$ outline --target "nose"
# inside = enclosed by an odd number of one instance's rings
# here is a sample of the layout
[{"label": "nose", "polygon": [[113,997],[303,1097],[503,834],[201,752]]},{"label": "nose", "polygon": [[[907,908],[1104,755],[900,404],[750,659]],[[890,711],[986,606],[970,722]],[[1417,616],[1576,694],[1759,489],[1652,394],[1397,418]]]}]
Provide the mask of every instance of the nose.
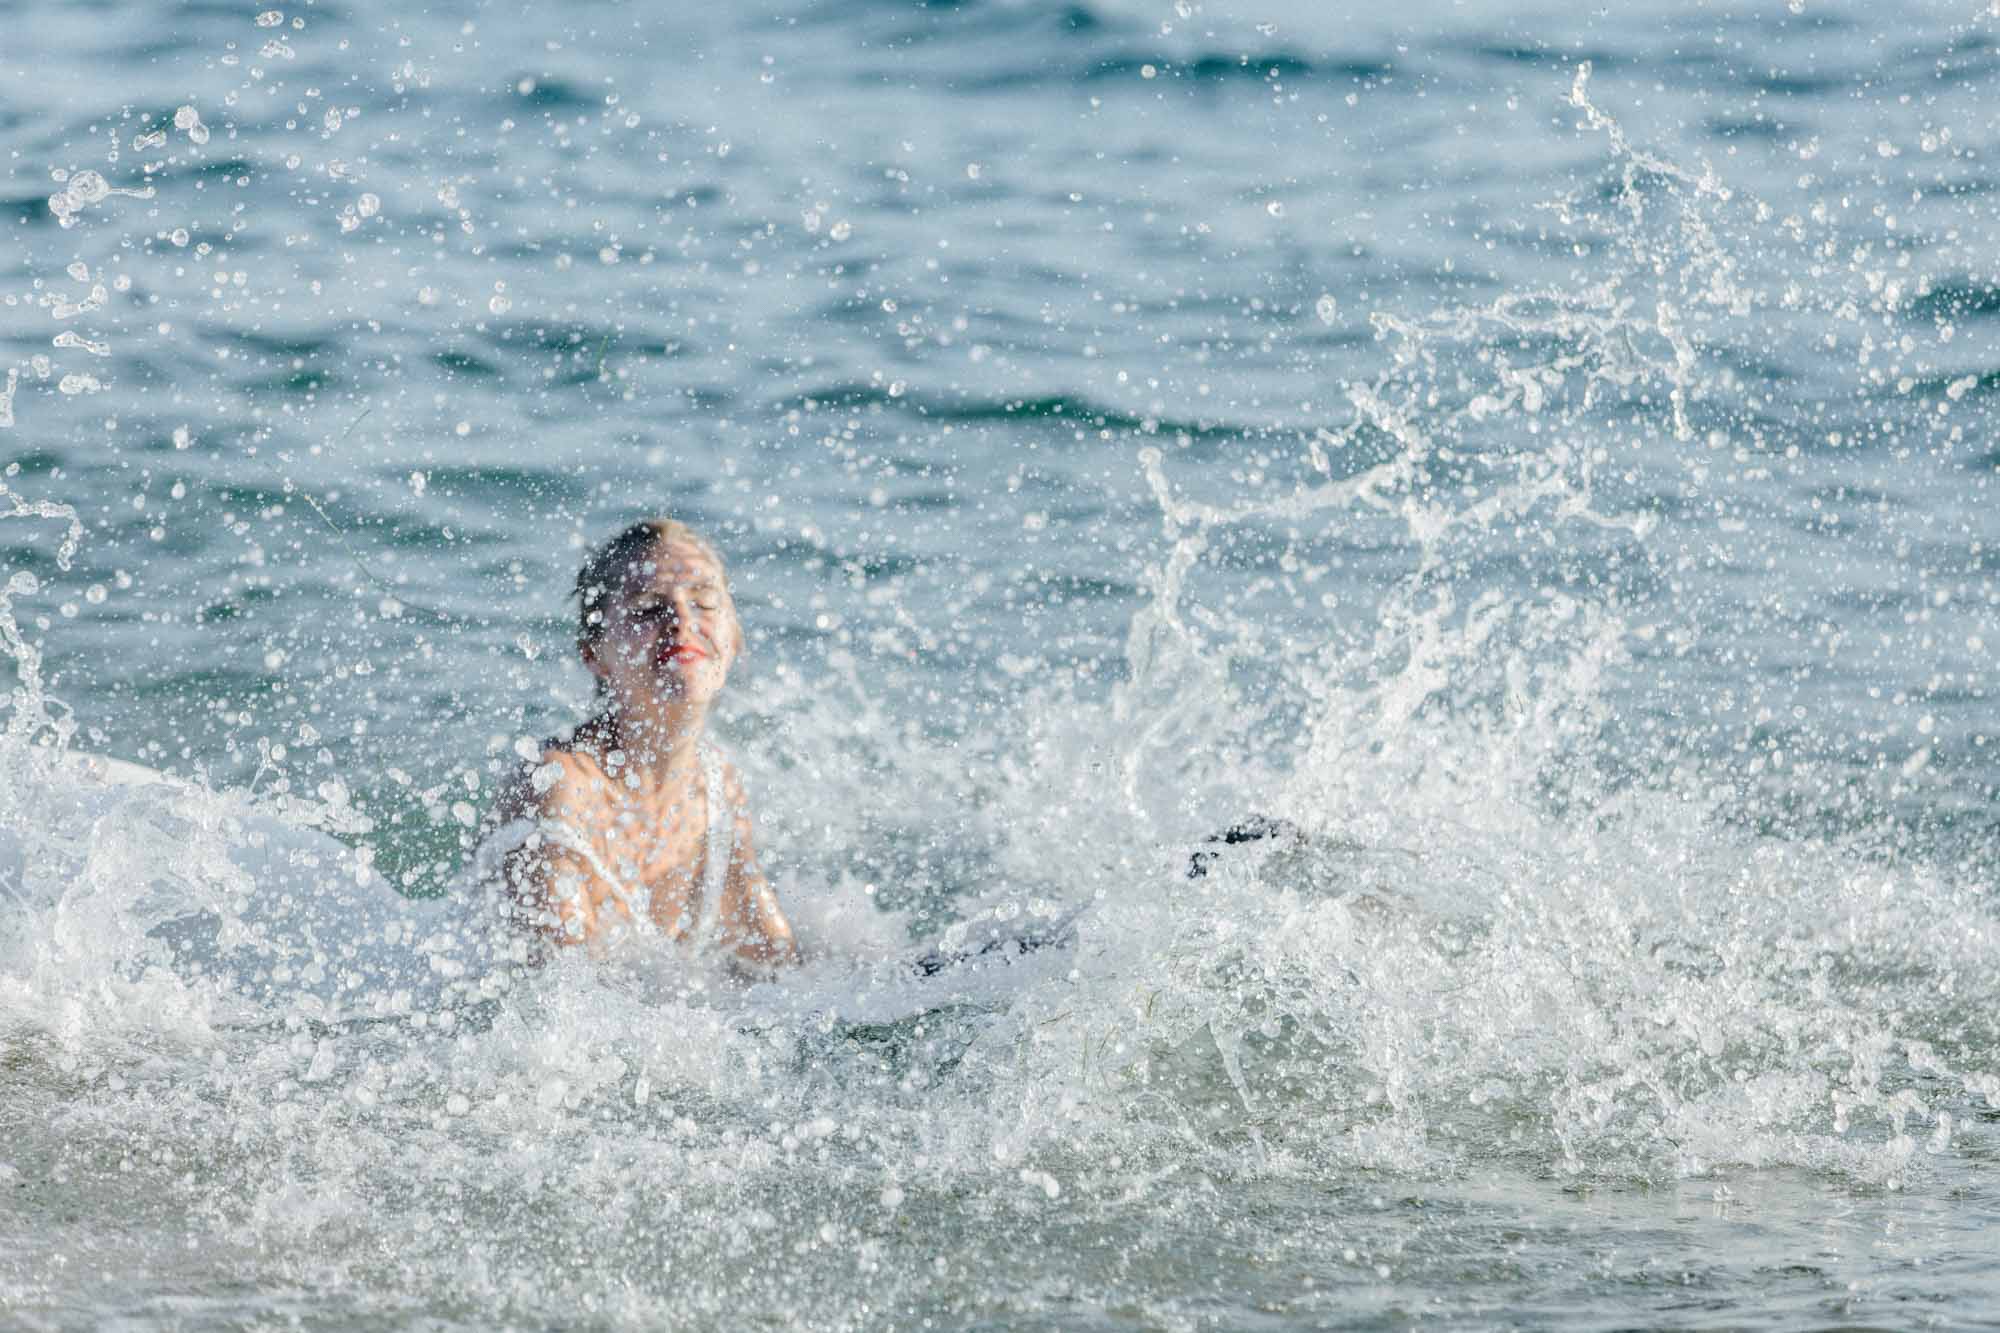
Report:
[{"label": "nose", "polygon": [[661,618],[662,632],[672,640],[679,640],[684,628],[698,624],[700,612],[691,594],[676,591],[664,604]]}]

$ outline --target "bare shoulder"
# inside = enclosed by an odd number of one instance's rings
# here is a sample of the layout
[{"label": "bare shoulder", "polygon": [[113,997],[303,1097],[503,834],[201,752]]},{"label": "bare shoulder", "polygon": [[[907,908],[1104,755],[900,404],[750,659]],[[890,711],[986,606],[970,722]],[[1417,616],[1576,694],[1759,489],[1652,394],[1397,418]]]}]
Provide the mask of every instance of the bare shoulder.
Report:
[{"label": "bare shoulder", "polygon": [[524,816],[555,816],[598,809],[605,803],[611,784],[599,759],[588,750],[551,741],[536,758],[523,763],[501,797],[498,810],[503,819]]},{"label": "bare shoulder", "polygon": [[600,758],[590,749],[578,747],[550,746],[545,749],[534,780],[544,785],[539,800],[540,808],[546,813],[601,810],[611,801],[614,784]]}]

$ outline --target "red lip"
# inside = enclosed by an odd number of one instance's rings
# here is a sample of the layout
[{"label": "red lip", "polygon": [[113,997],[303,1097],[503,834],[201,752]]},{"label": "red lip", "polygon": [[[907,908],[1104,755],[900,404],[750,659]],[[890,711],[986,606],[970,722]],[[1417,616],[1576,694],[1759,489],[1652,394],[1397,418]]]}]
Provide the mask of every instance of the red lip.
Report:
[{"label": "red lip", "polygon": [[689,662],[705,659],[708,655],[703,649],[691,644],[682,644],[674,647],[662,655],[664,660],[669,660],[677,662]]}]

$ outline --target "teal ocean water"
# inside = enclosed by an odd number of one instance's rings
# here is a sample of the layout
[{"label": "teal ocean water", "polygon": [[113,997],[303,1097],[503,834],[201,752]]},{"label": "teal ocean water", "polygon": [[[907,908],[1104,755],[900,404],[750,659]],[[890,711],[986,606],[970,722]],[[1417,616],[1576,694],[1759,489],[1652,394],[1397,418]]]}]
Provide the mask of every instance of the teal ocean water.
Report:
[{"label": "teal ocean water", "polygon": [[[24,1327],[615,1328],[1972,1327],[1994,1319],[2000,1096],[1997,518],[1999,16],[1975,5],[1411,5],[1360,14],[1296,0],[776,0],[769,6],[0,3],[0,680],[0,1321]],[[662,511],[708,531],[728,558],[750,645],[716,722],[751,784],[769,864],[813,961],[782,988],[578,968],[486,976],[426,942],[498,781],[588,703],[563,596],[587,543]],[[1075,948],[916,982],[896,960],[1088,902]],[[1250,811],[1293,820],[1305,846],[1241,849],[1190,881],[1188,851]],[[197,916],[251,964],[196,969],[170,943]],[[108,786],[83,754],[146,764],[171,782]]]}]

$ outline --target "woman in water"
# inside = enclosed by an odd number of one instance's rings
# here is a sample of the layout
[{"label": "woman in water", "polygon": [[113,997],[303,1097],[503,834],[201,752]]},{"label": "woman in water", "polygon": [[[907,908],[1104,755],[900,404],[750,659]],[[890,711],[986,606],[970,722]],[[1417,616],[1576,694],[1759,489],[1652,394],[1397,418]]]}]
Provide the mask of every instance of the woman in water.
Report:
[{"label": "woman in water", "polygon": [[596,951],[621,934],[659,935],[699,952],[715,950],[760,969],[798,962],[792,931],[757,863],[751,819],[740,775],[705,736],[708,713],[744,643],[721,559],[707,541],[679,521],[656,519],[629,526],[589,556],[577,578],[579,653],[598,683],[597,710],[567,737],[549,743],[502,796],[493,814],[500,827],[486,845],[506,849],[499,868],[515,921],[533,938],[553,946],[588,945]]}]

